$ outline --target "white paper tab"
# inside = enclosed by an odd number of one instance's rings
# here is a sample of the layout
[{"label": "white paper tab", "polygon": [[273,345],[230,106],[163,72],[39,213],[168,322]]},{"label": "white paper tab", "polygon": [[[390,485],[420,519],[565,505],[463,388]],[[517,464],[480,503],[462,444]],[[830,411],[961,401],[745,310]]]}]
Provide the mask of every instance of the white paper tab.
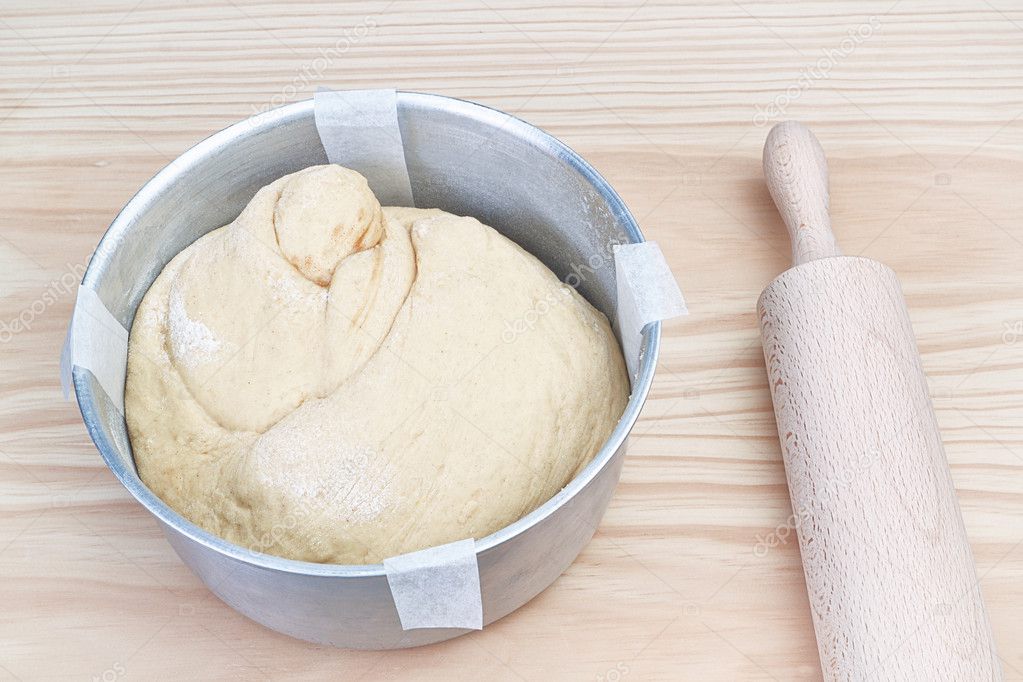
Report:
[{"label": "white paper tab", "polygon": [[76,302],[61,357],[61,380],[65,399],[69,399],[72,382],[72,368],[76,366],[89,370],[121,414],[125,413],[123,403],[127,360],[128,332],[110,312],[94,290],[79,284]]},{"label": "white paper tab", "polygon": [[383,563],[390,588],[403,630],[422,628],[444,628],[483,629],[483,617],[479,573],[474,539],[467,539],[386,559]]},{"label": "white paper tab", "polygon": [[635,381],[640,363],[639,351],[642,343],[642,332],[647,324],[689,314],[682,293],[658,245],[652,241],[633,244],[614,245],[613,249],[615,262],[618,304],[617,321],[622,343],[622,348],[628,367],[631,381]]},{"label": "white paper tab", "polygon": [[388,206],[415,206],[404,154],[404,147],[397,117],[397,95],[395,90],[366,90],[334,91],[323,89],[314,93],[314,109],[315,123],[329,161],[352,169],[364,175],[381,205]]}]

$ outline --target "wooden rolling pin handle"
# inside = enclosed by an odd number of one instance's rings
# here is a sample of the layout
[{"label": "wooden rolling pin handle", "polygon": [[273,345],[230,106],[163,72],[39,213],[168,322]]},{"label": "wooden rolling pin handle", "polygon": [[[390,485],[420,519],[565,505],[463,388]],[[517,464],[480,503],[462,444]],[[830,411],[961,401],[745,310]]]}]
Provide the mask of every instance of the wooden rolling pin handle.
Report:
[{"label": "wooden rolling pin handle", "polygon": [[789,233],[793,254],[793,264],[797,265],[818,259],[841,255],[832,232],[829,211],[829,187],[827,162],[822,147],[809,129],[797,121],[788,121],[774,125],[767,138],[763,153],[763,168],[768,188]]}]

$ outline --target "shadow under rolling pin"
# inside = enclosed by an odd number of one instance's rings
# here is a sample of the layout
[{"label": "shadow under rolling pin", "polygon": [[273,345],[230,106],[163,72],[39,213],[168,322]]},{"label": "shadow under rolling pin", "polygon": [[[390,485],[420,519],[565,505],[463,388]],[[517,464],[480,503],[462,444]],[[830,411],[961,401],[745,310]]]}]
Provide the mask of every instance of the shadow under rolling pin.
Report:
[{"label": "shadow under rolling pin", "polygon": [[776,278],[761,294],[758,310],[764,353],[824,678],[828,680],[1001,680],[1001,672],[972,557],[901,289],[893,270],[871,259],[841,256],[830,227],[827,166],[823,151],[813,134],[799,123],[787,122],[773,127],[765,143],[763,163],[767,184],[792,240],[794,267]]}]

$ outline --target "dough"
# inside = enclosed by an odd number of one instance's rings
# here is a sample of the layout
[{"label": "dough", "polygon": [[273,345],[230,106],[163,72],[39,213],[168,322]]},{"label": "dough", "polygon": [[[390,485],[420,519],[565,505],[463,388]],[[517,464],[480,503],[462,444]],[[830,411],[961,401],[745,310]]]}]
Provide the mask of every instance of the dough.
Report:
[{"label": "dough", "polygon": [[157,495],[191,522],[238,545],[292,559],[349,564],[376,563],[387,557],[469,537],[481,538],[511,523],[550,499],[592,458],[614,429],[630,394],[621,353],[605,317],[531,255],[481,222],[435,210],[380,207],[362,175],[336,165],[312,167],[282,178],[259,191],[234,222],[201,238],[170,261],[143,299],[130,334],[125,400],[128,429],[140,477]]}]

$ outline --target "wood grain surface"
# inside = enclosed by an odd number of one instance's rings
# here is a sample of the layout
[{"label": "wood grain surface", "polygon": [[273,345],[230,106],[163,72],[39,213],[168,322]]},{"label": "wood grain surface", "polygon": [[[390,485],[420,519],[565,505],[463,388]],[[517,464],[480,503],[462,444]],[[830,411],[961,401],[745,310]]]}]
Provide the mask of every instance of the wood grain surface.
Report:
[{"label": "wood grain surface", "polygon": [[[832,221],[846,254],[876,257],[896,269],[905,291],[1006,678],[1023,679],[1023,313],[1023,10],[1011,0],[840,2],[583,2],[201,3],[103,0],[86,4],[46,0],[0,4],[0,401],[0,679],[292,678],[553,680],[818,679],[821,675],[758,334],[755,304],[762,287],[789,265],[790,245],[761,177],[760,153],[769,124],[788,117],[809,122],[829,154]],[[204,136],[255,112],[310,95],[318,87],[397,87],[466,97],[516,114],[560,137],[595,165],[620,192],[650,238],[659,241],[686,293],[692,316],[667,324],[660,373],[633,439],[620,487],[597,535],[573,566],[543,595],[487,630],[435,646],[403,652],[349,652],[297,642],[254,625],[213,598],[174,555],[152,520],[107,472],[72,405],[59,397],[58,356],[76,283],[98,238],[119,209],[157,170]]]}]

